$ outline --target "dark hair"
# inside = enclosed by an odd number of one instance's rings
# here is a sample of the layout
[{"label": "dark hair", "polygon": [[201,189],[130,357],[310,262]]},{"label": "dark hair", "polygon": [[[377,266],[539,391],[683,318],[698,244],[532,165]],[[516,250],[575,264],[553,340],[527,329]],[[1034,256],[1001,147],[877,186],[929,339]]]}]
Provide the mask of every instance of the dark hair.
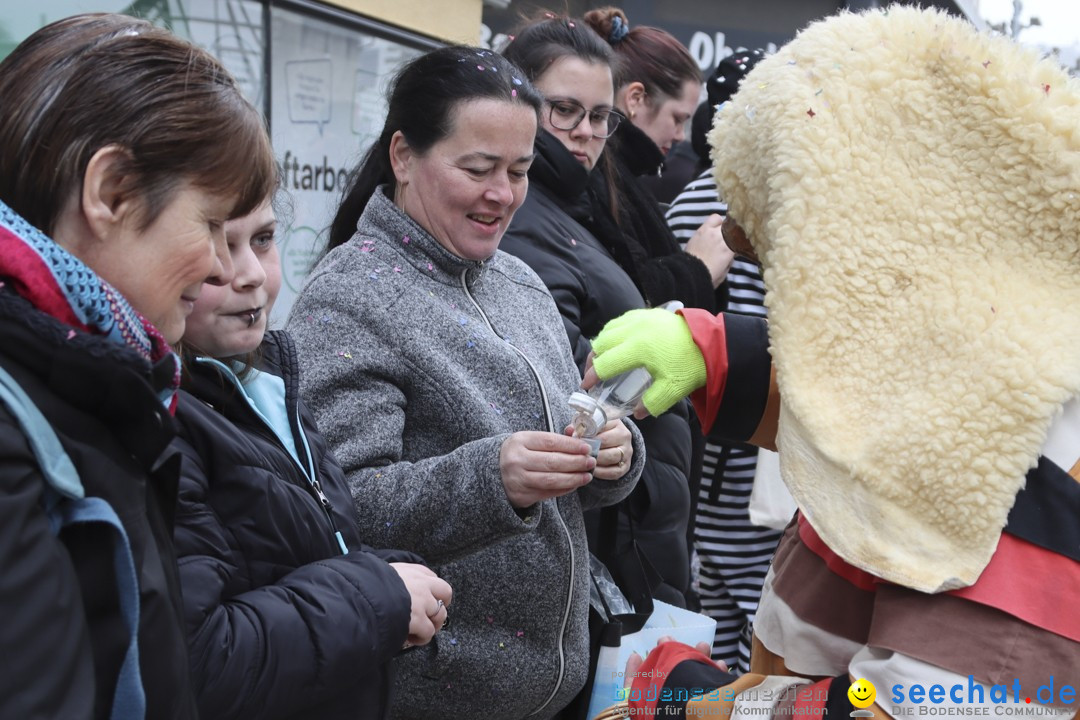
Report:
[{"label": "dark hair", "polygon": [[29,36],[0,65],[0,198],[33,225],[50,235],[63,205],[80,188],[90,159],[101,148],[115,144],[127,151],[122,170],[126,189],[140,199],[140,227],[147,228],[185,180],[204,190],[237,198],[232,216],[245,215],[267,197],[275,182],[274,158],[262,116],[242,95],[232,76],[207,52],[146,21],[118,14],[83,14],[51,23]]},{"label": "dark hair", "polygon": [[[576,57],[588,63],[602,65],[612,70],[616,59],[612,48],[597,35],[583,20],[548,12],[542,12],[520,26],[502,51],[503,55],[523,70],[533,83],[547,71],[554,62],[564,57]],[[610,163],[600,162],[604,181],[610,189],[611,211],[617,217],[614,173]]]},{"label": "dark hair", "polygon": [[737,51],[723,58],[706,81],[707,100],[700,105],[693,116],[691,126],[691,141],[694,149],[702,163],[709,163],[709,149],[707,135],[712,126],[716,106],[729,100],[737,91],[742,80],[758,62],[766,57],[765,51],[761,49]]},{"label": "dark hair", "polygon": [[586,12],[584,18],[586,23],[615,50],[617,60],[614,66],[614,80],[616,91],[632,82],[641,82],[650,97],[679,97],[687,80],[702,83],[703,78],[701,70],[684,45],[668,32],[660,28],[645,26],[630,27],[628,19],[621,9],[608,6]]},{"label": "dark hair", "polygon": [[[270,200],[276,223],[275,242],[278,242],[282,229],[291,225],[295,212],[293,198],[282,180],[284,176],[281,166],[277,165],[277,185]],[[243,383],[261,365],[264,352],[262,343],[253,350],[231,359],[239,363],[241,367],[236,374],[238,379]],[[266,333],[270,331],[268,315]],[[284,268],[278,271],[284,273]]]},{"label": "dark hair", "polygon": [[468,46],[450,46],[431,51],[407,63],[395,76],[388,91],[388,113],[381,133],[353,174],[341,205],[331,225],[327,251],[344,244],[354,235],[360,215],[379,185],[386,184],[392,196],[396,181],[390,162],[390,142],[395,133],[400,131],[414,152],[422,155],[454,131],[455,110],[462,103],[485,99],[523,103],[534,110],[538,121],[543,99],[520,70],[492,51]]},{"label": "dark hair", "polygon": [[[274,184],[270,194],[249,211],[249,214],[260,208],[263,202],[269,199],[278,230],[275,234],[275,243],[281,227],[286,226],[291,223],[294,211],[293,199],[282,180],[284,176],[282,167],[276,163],[275,168]],[[261,363],[263,355],[263,348],[261,342],[258,347],[246,353],[228,358],[214,358],[238,362],[241,368],[233,370],[239,381],[244,382]],[[197,356],[213,357],[192,343],[182,339],[173,344],[173,350],[180,356],[182,376],[186,380],[190,375],[190,365]],[[222,387],[228,389],[233,383],[223,383]],[[234,219],[245,217],[241,215]]]},{"label": "dark hair", "polygon": [[708,102],[714,106],[730,99],[737,91],[742,80],[753,68],[756,64],[766,57],[766,53],[762,48],[752,50],[740,50],[732,53],[721,60],[706,82],[706,87]]},{"label": "dark hair", "polygon": [[579,58],[587,62],[611,67],[615,60],[614,52],[581,20],[562,15],[545,12],[520,26],[502,51],[503,56],[522,69],[530,81],[535,82],[558,59],[570,56]]}]

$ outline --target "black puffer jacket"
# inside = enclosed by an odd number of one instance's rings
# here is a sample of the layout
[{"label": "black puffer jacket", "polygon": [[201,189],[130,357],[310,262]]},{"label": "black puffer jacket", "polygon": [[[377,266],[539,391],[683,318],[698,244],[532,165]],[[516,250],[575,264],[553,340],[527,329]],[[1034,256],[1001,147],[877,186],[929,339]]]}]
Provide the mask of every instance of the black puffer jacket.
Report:
[{"label": "black puffer jacket", "polygon": [[[77,470],[87,496],[104,498],[114,508],[129,536],[140,588],[139,655],[148,718],[193,718],[197,715],[189,685],[179,586],[171,538],[178,462],[157,462],[175,434],[173,423],[157,394],[172,377],[173,361],[163,361],[157,373],[135,352],[94,334],[75,333],[13,293],[9,282],[0,291],[0,361],[51,424]],[[0,652],[7,659],[0,675],[0,718],[107,718],[129,638],[120,613],[114,582],[112,536],[101,528],[68,526],[59,541],[50,530],[40,504],[45,481],[23,434],[5,406],[0,406],[0,643]]]},{"label": "black puffer jacket", "polygon": [[[590,208],[585,192],[589,174],[554,136],[541,129],[535,146],[537,156],[529,172],[530,191],[502,240],[499,248],[523,259],[543,279],[560,309],[577,364],[583,369],[594,338],[606,322],[631,309],[646,307],[645,301],[627,274],[614,262],[608,250],[584,227]],[[631,540],[631,519],[638,544],[660,572],[667,586],[655,595],[676,605],[686,605],[683,596],[689,585],[689,565],[686,535],[690,505],[688,483],[691,467],[691,436],[688,404],[684,401],[662,416],[636,421],[646,444],[646,462],[640,482],[621,506],[616,537],[598,538],[599,510],[586,513],[591,550],[614,571],[616,558],[625,554]]]},{"label": "black puffer jacket", "polygon": [[[213,361],[189,359],[177,419],[181,428],[177,445],[184,457],[175,530],[191,655],[192,678],[203,718],[381,718],[388,706],[390,660],[398,653],[408,633],[411,599],[401,579],[386,561],[420,562],[411,553],[381,553],[385,560],[361,545],[356,528],[355,510],[341,471],[305,407],[298,403],[298,371],[293,343],[286,333],[274,332],[264,341],[260,370],[282,378],[286,411],[299,460],[307,465],[308,453],[330,508],[321,506],[314,488],[287,449],[236,386],[235,377]],[[334,532],[339,531],[350,552],[343,556]]]},{"label": "black puffer jacket", "polygon": [[[667,224],[660,206],[641,181],[641,176],[658,173],[663,161],[663,154],[647,135],[628,121],[620,124],[589,178],[590,215],[585,224],[592,233],[611,252],[612,256],[634,281],[650,306],[657,306],[672,300],[680,300],[685,306],[717,312],[727,306],[725,285],[714,291],[709,270],[700,259],[683,251]],[[613,176],[618,212],[618,221],[612,211],[612,191],[608,176]]]}]

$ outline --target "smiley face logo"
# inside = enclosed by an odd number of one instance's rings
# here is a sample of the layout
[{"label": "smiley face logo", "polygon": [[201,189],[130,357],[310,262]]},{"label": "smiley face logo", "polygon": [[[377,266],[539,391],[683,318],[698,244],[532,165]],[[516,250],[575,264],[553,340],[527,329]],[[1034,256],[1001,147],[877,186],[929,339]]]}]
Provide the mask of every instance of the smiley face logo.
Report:
[{"label": "smiley face logo", "polygon": [[876,689],[874,685],[864,678],[860,678],[850,685],[847,694],[850,701],[854,707],[862,709],[867,707],[874,703],[876,696]]}]

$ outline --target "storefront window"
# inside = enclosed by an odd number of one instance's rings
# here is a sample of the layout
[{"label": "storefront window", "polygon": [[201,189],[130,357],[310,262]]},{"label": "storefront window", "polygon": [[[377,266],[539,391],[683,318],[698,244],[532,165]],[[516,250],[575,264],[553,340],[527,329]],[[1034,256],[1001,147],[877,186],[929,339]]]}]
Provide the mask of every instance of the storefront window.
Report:
[{"label": "storefront window", "polygon": [[23,38],[52,21],[83,12],[116,12],[141,17],[165,27],[205,48],[219,57],[234,75],[251,101],[263,109],[265,82],[263,64],[265,30],[263,26],[263,5],[255,0],[139,0],[113,3],[108,0],[42,0],[26,4],[23,10],[13,4],[0,13],[0,58],[5,57]]},{"label": "storefront window", "polygon": [[283,171],[283,181],[289,195],[288,212],[279,224],[284,283],[274,313],[276,323],[282,323],[313,262],[325,247],[325,233],[339,204],[348,173],[355,167],[381,129],[386,110],[384,95],[387,83],[401,64],[437,43],[421,36],[303,0],[130,0],[40,0],[0,11],[0,60],[24,38],[50,22],[82,12],[116,12],[144,18],[202,46],[221,59],[240,84],[246,96],[267,116],[275,150]]},{"label": "storefront window", "polygon": [[275,7],[271,12],[272,37],[271,90],[271,124],[274,148],[282,167],[284,184],[292,201],[292,217],[281,234],[280,245],[284,280],[274,317],[283,320],[312,265],[325,248],[325,232],[339,203],[348,176],[380,132],[386,114],[385,89],[397,68],[421,52],[417,47],[358,31],[315,16]]}]

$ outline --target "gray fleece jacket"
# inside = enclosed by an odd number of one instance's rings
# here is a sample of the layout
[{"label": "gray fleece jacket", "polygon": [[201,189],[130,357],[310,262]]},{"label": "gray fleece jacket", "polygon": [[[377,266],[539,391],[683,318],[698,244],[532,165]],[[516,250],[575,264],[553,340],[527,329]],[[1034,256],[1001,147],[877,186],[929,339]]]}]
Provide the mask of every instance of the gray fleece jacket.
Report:
[{"label": "gray fleece jacket", "polygon": [[398,657],[393,716],[397,718],[547,718],[565,706],[585,683],[588,665],[588,556],[581,509],[615,503],[628,494],[642,471],[644,451],[640,435],[632,425],[634,453],[630,469],[620,481],[596,480],[573,493],[516,512],[505,495],[499,465],[501,444],[511,433],[527,429],[561,432],[571,421],[566,399],[581,380],[566,340],[561,316],[542,281],[522,262],[500,251],[482,263],[453,256],[378,190],[367,205],[355,236],[318,263],[292,310],[287,326],[295,338],[302,366],[302,394],[346,474],[359,513],[361,537],[369,544],[417,551],[455,590],[447,625],[429,645]]}]

